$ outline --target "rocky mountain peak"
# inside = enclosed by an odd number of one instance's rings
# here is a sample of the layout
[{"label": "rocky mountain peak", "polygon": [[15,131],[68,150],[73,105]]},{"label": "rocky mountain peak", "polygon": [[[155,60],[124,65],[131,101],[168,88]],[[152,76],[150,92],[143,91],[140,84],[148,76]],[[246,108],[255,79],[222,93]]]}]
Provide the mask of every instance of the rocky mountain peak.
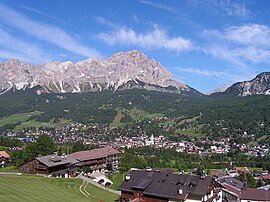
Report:
[{"label": "rocky mountain peak", "polygon": [[241,96],[254,95],[270,95],[270,72],[263,72],[255,77],[255,78],[249,81],[240,82],[235,84],[226,90],[226,92],[230,93],[231,92],[237,93]]},{"label": "rocky mountain peak", "polygon": [[39,85],[47,92],[56,92],[60,93],[73,92],[99,91],[108,89],[113,90],[132,88],[142,88],[152,90],[166,91],[166,88],[173,87],[175,92],[189,91],[192,89],[182,83],[175,80],[170,72],[166,69],[157,61],[148,57],[143,53],[136,50],[127,52],[123,52],[112,55],[108,60],[103,61],[97,58],[95,59],[89,59],[78,62],[75,64],[69,61],[63,62],[56,61],[34,67],[29,64],[24,64],[17,60],[11,60],[4,63],[0,63],[0,67],[3,71],[0,72],[0,88],[2,92],[7,90],[13,87],[19,89]]},{"label": "rocky mountain peak", "polygon": [[210,95],[214,93],[219,93],[224,92],[232,85],[228,84],[224,84],[223,86],[216,88],[213,90],[207,93],[206,94],[206,95]]}]

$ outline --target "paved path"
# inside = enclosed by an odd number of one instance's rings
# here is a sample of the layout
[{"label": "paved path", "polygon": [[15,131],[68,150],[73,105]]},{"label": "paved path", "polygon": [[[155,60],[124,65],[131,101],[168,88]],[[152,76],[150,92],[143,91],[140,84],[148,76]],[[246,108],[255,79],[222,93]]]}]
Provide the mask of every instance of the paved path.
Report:
[{"label": "paved path", "polygon": [[89,178],[86,177],[82,175],[80,175],[77,177],[95,186],[110,192],[112,193],[120,196],[121,194],[121,192],[120,191],[116,191],[109,188],[103,186]]},{"label": "paved path", "polygon": [[1,174],[4,175],[21,175],[23,173],[11,172],[0,172],[0,176]]}]

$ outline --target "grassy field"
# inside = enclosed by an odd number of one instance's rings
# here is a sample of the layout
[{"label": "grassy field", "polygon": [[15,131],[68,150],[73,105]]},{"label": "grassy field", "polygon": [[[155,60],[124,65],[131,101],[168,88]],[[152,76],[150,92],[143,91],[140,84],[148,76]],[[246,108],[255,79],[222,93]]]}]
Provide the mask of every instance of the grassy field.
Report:
[{"label": "grassy field", "polygon": [[189,136],[190,137],[194,137],[201,138],[206,136],[206,134],[201,133],[201,128],[204,126],[202,125],[199,126],[194,129],[190,129],[185,131],[182,130],[176,131],[176,134]]},{"label": "grassy field", "polygon": [[50,122],[46,123],[39,122],[35,120],[31,120],[29,121],[23,122],[15,127],[13,130],[16,131],[20,130],[24,128],[28,128],[32,127],[35,128],[44,127],[48,127],[53,128],[59,126],[64,126],[69,124],[73,122],[70,122],[72,121],[63,118],[59,119],[59,122],[55,123]]},{"label": "grassy field", "polygon": [[150,119],[158,117],[162,117],[165,115],[161,113],[155,113],[151,114],[141,109],[139,109],[135,107],[133,107],[129,112],[129,114],[132,118],[134,120],[141,120]]},{"label": "grassy field", "polygon": [[72,122],[71,121],[63,118],[58,121],[60,122],[54,123],[51,121],[52,122],[45,123],[39,122],[34,119],[29,119],[33,116],[38,116],[43,113],[39,111],[35,111],[27,113],[22,113],[16,114],[0,119],[0,127],[4,127],[5,125],[14,124],[17,126],[13,129],[13,131],[17,131],[22,129],[24,128],[28,128],[32,127],[36,128],[41,127],[51,127],[51,128],[59,126],[63,126],[68,124]]},{"label": "grassy field", "polygon": [[121,120],[122,117],[124,117],[124,114],[122,113],[122,109],[118,108],[117,111],[117,113],[113,121],[110,125],[110,128],[113,128],[118,127],[122,125]]},{"label": "grassy field", "polygon": [[181,125],[187,123],[193,123],[194,122],[202,116],[202,114],[198,115],[200,116],[194,116],[196,117],[184,119],[177,124]]},{"label": "grassy field", "polygon": [[17,201],[15,202],[30,201],[51,201],[64,202],[83,201],[98,202],[103,199],[106,202],[112,202],[119,197],[106,191],[98,188],[92,185],[88,184],[86,189],[92,196],[87,197],[82,194],[79,189],[83,181],[79,179],[47,178],[38,176],[26,175],[19,176],[15,175],[0,175],[0,201],[2,202]]},{"label": "grassy field", "polygon": [[18,171],[17,167],[13,166],[9,166],[9,167],[0,168],[0,172],[18,172]]},{"label": "grassy field", "polygon": [[259,142],[264,140],[269,137],[267,136],[269,135],[263,135],[263,136],[259,138],[255,141],[251,141],[247,144],[255,145],[259,143]]},{"label": "grassy field", "polygon": [[112,189],[117,190],[123,181],[123,179],[126,174],[127,173],[121,174],[123,173],[115,173],[113,174],[108,176],[108,177],[113,183],[114,184],[109,187]]},{"label": "grassy field", "polygon": [[39,115],[43,112],[37,111],[33,111],[35,112],[23,113],[16,114],[0,119],[0,127],[2,127],[8,124],[16,124],[22,122],[26,122],[31,118],[29,117]]}]

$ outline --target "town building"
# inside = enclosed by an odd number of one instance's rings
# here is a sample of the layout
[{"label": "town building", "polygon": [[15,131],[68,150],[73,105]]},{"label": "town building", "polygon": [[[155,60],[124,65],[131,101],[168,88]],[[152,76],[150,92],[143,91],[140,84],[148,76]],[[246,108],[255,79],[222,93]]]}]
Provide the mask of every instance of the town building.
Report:
[{"label": "town building", "polygon": [[184,201],[199,201],[208,202],[212,201],[214,202],[222,200],[221,192],[213,178],[209,176],[200,176],[181,174],[175,174],[170,170],[157,170],[153,171],[139,170],[134,170],[128,175],[119,188],[121,192],[121,201],[139,201],[149,202]]},{"label": "town building", "polygon": [[67,178],[71,176],[75,176],[77,171],[75,166],[78,161],[69,156],[64,155],[60,156],[56,154],[52,154],[52,155],[38,157],[19,166],[18,169],[20,172],[30,174],[39,174],[50,175],[54,177],[63,177]]},{"label": "town building", "polygon": [[119,162],[119,155],[121,152],[109,146],[105,146],[105,147],[92,150],[82,151],[77,152],[67,155],[70,157],[75,159],[79,162],[76,166],[81,167],[89,168],[90,173],[91,172],[102,172],[111,167],[111,170],[114,171],[118,170]]},{"label": "town building", "polygon": [[0,168],[1,168],[5,167],[8,162],[10,162],[11,158],[9,154],[5,151],[0,151]]}]

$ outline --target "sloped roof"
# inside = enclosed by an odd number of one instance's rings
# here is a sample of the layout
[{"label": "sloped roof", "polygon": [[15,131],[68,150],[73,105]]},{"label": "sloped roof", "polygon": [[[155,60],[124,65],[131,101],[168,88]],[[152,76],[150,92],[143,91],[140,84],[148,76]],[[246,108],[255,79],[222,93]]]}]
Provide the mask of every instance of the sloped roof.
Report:
[{"label": "sloped roof", "polygon": [[[198,176],[186,175],[173,174],[173,173],[157,171],[149,171],[135,170],[130,173],[130,179],[123,182],[119,188],[119,190],[124,191],[131,192],[138,189],[141,189],[145,195],[155,196],[159,197],[183,200],[187,198],[189,194],[193,195],[202,196],[206,195],[213,178],[208,176],[204,178]],[[179,189],[181,193],[180,195]]]},{"label": "sloped roof", "polygon": [[264,201],[270,201],[270,191],[267,191],[262,189],[246,188],[244,189],[243,189],[241,193],[241,197],[240,198],[245,200],[249,200]]},{"label": "sloped roof", "polygon": [[9,154],[5,151],[0,151],[0,157],[3,157],[9,159],[11,158]]},{"label": "sloped roof", "polygon": [[75,159],[71,157],[67,156],[65,157],[67,158],[63,158],[57,155],[51,154],[53,155],[50,155],[38,157],[35,159],[42,163],[48,167],[52,167],[60,165],[71,164],[75,164],[79,162]]},{"label": "sloped roof", "polygon": [[117,150],[109,146],[107,146],[105,147],[92,150],[82,151],[77,152],[67,155],[73,158],[78,160],[79,161],[85,161],[89,160],[103,158],[112,155],[120,154],[121,153]]},{"label": "sloped roof", "polygon": [[223,187],[229,191],[234,193],[238,195],[239,193],[240,195],[241,190],[243,187],[244,183],[242,181],[235,179],[237,178],[230,177],[226,177],[224,178],[218,179],[217,182],[223,186]]}]

